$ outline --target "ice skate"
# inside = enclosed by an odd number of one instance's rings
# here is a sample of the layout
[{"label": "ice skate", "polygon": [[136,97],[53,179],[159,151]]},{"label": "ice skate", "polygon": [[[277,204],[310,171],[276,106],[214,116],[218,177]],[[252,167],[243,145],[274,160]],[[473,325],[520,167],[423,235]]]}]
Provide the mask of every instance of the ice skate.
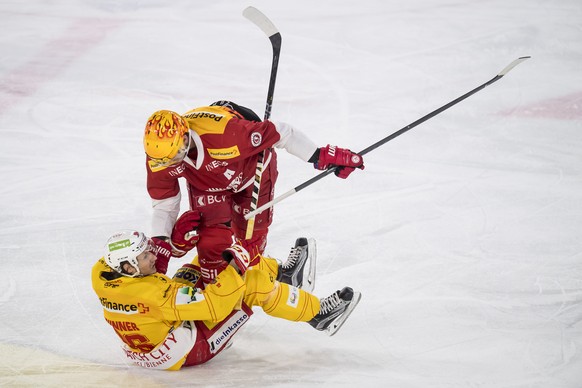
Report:
[{"label": "ice skate", "polygon": [[320,299],[320,312],[313,318],[308,323],[317,330],[324,331],[330,336],[334,335],[341,327],[361,299],[361,293],[356,291],[349,287],[344,287],[341,291],[337,291],[328,297]]},{"label": "ice skate", "polygon": [[[295,247],[291,248],[290,253],[286,262],[279,266],[279,274],[277,280],[284,283],[300,288],[310,293],[313,291],[315,283],[316,257],[316,243],[314,239],[309,239],[301,237],[296,240]],[[304,273],[307,268],[307,274]]]}]

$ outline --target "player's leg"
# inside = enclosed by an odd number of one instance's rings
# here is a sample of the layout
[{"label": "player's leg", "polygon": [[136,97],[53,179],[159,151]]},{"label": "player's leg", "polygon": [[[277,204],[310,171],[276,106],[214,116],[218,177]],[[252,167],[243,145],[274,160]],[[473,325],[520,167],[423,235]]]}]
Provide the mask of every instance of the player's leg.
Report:
[{"label": "player's leg", "polygon": [[287,284],[278,282],[269,272],[256,269],[247,271],[245,278],[245,283],[247,287],[243,301],[249,306],[260,306],[268,315],[293,321],[310,321],[319,311],[320,307],[319,299],[315,296],[305,291]]},{"label": "player's leg", "polygon": [[342,289],[325,298],[320,299],[304,290],[277,281],[265,271],[257,270],[251,270],[246,273],[245,283],[247,287],[245,294],[244,301],[248,306],[260,306],[268,315],[292,321],[302,321],[308,323],[317,330],[323,331],[330,335],[335,334],[347,319],[360,300],[361,294],[348,287]]},{"label": "player's leg", "polygon": [[196,246],[204,283],[208,284],[221,271],[228,265],[222,258],[222,252],[227,248],[231,246],[233,241],[232,232],[230,227],[231,217],[231,193],[227,192],[221,192],[211,193],[200,191],[190,185],[188,187],[190,207],[192,210],[197,209],[202,215],[201,223],[197,230],[199,238]]},{"label": "player's leg", "polygon": [[187,357],[183,366],[190,366],[205,363],[230,346],[235,335],[250,318],[253,313],[249,307],[243,304],[240,309],[232,311],[226,318],[219,322],[201,321],[191,321],[197,331],[197,336],[195,344],[192,348]]}]

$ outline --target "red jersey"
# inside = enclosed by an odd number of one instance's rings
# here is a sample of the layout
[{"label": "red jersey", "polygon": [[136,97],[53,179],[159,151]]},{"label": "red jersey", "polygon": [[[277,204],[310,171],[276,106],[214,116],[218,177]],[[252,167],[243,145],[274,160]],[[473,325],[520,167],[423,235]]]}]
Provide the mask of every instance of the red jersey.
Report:
[{"label": "red jersey", "polygon": [[[182,115],[189,124],[191,141],[197,146],[190,152],[185,160],[178,164],[168,167],[156,168],[154,163],[148,157],[146,161],[147,167],[147,187],[149,194],[153,199],[160,200],[176,196],[180,190],[178,182],[179,177],[185,178],[189,184],[200,190],[208,192],[216,192],[228,190],[235,192],[242,190],[253,182],[259,153],[264,150],[270,148],[282,138],[273,123],[269,121],[255,122],[245,120],[237,113],[225,107],[219,106],[206,106],[191,110]],[[267,154],[264,163],[268,163],[269,158]]]}]

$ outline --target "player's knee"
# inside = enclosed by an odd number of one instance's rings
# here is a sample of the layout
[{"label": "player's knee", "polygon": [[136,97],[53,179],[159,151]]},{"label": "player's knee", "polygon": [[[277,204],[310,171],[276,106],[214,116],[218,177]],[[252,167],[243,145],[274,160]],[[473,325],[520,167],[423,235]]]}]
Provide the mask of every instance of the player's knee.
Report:
[{"label": "player's knee", "polygon": [[260,295],[266,299],[270,293],[274,290],[275,284],[275,279],[272,274],[266,271],[258,269],[254,269],[247,272],[245,278],[245,283],[247,287],[246,295],[254,294],[255,296]]}]

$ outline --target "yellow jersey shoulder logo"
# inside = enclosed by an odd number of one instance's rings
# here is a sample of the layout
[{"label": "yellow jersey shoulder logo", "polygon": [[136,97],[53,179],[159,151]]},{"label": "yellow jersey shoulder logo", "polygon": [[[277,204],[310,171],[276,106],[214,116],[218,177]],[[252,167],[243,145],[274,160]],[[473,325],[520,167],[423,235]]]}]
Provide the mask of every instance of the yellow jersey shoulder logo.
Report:
[{"label": "yellow jersey shoulder logo", "polygon": [[206,134],[223,134],[228,121],[236,116],[224,108],[219,106],[207,106],[205,107],[196,108],[187,112],[182,116],[188,122],[190,129],[202,136]]}]

